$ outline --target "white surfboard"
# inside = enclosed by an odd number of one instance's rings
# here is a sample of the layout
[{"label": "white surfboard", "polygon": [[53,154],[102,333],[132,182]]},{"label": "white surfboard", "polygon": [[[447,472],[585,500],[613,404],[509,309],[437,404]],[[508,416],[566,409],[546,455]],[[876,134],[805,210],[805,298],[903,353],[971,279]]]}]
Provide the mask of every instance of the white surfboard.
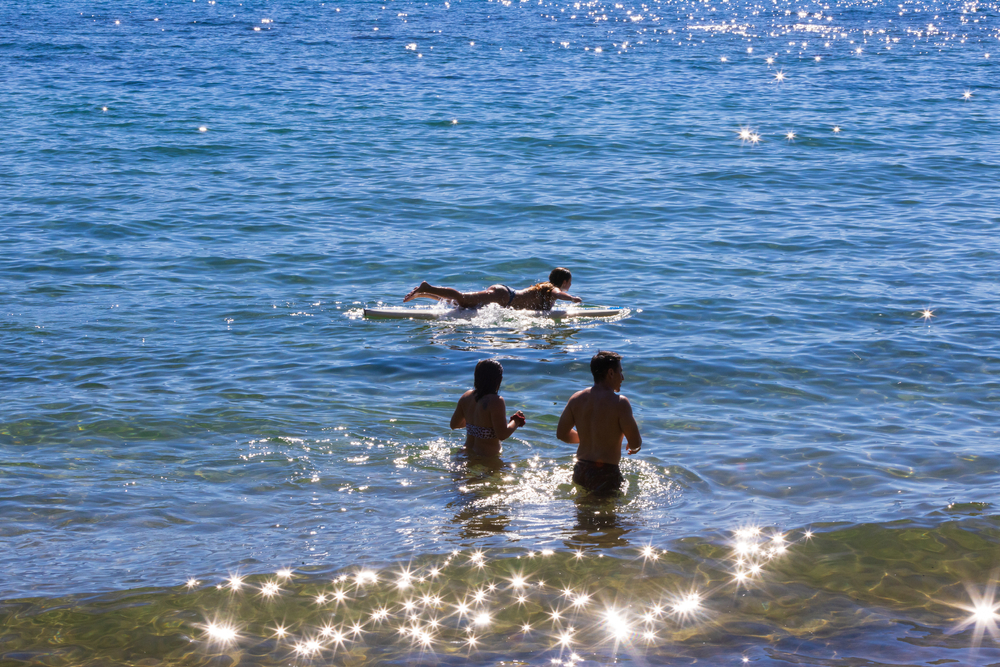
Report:
[{"label": "white surfboard", "polygon": [[[365,308],[363,312],[364,318],[408,319],[432,320],[445,319],[469,319],[475,317],[479,311],[473,309],[449,308],[389,307]],[[526,310],[512,311],[517,313],[537,317],[546,317],[554,319],[559,319],[595,317],[611,317],[623,314],[628,309],[619,307],[610,308],[590,307],[580,307],[565,309],[554,309],[546,311]]]}]

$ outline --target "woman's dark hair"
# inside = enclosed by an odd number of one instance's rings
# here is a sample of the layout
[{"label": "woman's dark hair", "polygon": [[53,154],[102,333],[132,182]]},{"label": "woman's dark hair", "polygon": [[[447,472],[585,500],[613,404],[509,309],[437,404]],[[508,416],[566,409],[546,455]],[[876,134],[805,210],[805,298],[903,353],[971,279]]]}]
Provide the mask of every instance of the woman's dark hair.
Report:
[{"label": "woman's dark hair", "polygon": [[548,282],[557,287],[561,287],[567,280],[572,280],[571,272],[565,268],[557,267],[550,272]]},{"label": "woman's dark hair", "polygon": [[597,354],[595,354],[591,360],[591,369],[595,382],[600,382],[604,380],[609,370],[621,368],[621,356],[615,352],[599,350]]},{"label": "woman's dark hair", "polygon": [[499,388],[501,384],[503,375],[503,369],[501,364],[495,359],[487,359],[477,363],[474,374],[474,398],[478,401],[485,396],[498,393]]}]

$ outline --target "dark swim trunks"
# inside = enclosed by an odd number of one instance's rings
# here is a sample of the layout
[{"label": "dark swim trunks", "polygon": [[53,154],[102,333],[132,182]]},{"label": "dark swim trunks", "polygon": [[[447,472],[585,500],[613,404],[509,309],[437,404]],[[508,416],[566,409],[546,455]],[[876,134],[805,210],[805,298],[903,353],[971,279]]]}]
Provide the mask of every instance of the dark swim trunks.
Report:
[{"label": "dark swim trunks", "polygon": [[572,481],[595,494],[602,495],[609,495],[619,492],[623,479],[618,464],[613,464],[583,460],[576,460],[574,467]]}]

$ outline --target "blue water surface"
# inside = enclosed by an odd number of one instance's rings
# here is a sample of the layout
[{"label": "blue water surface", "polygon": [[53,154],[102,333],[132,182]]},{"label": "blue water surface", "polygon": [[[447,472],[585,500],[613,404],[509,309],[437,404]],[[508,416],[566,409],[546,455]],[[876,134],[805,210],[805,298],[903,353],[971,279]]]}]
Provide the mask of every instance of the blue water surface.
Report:
[{"label": "blue water surface", "polygon": [[[833,530],[906,521],[935,530],[955,506],[991,515],[998,500],[1000,209],[1000,10],[995,2],[711,2],[235,1],[132,2],[9,2],[0,7],[0,215],[0,388],[0,600],[81,594],[174,584],[205,573],[393,563],[464,548],[586,550],[613,556],[644,545],[714,539],[724,530],[752,524],[794,529],[827,524]],[[568,396],[589,384],[588,361],[599,348],[620,351],[644,451],[623,464],[628,486],[608,522],[592,524],[569,479],[575,449],[555,439],[555,423]],[[628,307],[624,318],[555,321],[489,310],[472,321],[366,320],[361,307],[397,304],[421,280],[471,291],[500,281],[520,288],[544,279],[554,265],[573,270],[573,291],[590,304]],[[507,405],[527,413],[528,425],[507,442],[500,468],[481,468],[456,454],[463,440],[447,423],[478,359],[501,359]]]}]

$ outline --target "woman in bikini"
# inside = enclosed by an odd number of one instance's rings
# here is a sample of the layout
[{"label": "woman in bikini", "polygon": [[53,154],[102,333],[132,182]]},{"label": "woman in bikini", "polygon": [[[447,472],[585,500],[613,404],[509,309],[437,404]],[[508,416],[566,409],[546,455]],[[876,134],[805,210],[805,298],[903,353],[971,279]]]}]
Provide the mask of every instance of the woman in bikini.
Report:
[{"label": "woman in bikini", "polygon": [[502,448],[501,441],[505,440],[527,421],[521,411],[517,411],[508,422],[506,415],[506,406],[503,398],[498,395],[503,373],[502,365],[497,360],[482,360],[476,366],[474,376],[474,389],[465,392],[459,400],[450,423],[452,429],[465,428],[467,433],[465,448],[469,453],[480,456],[498,457]]},{"label": "woman in bikini", "polygon": [[483,291],[464,293],[452,288],[432,286],[425,281],[408,293],[402,301],[407,302],[415,298],[429,298],[454,302],[460,307],[472,309],[495,303],[503,307],[525,310],[551,310],[556,300],[566,300],[576,303],[582,303],[582,299],[571,295],[567,291],[572,283],[571,273],[566,269],[560,267],[552,270],[547,282],[538,283],[523,290],[515,290],[505,285],[496,284]]}]

